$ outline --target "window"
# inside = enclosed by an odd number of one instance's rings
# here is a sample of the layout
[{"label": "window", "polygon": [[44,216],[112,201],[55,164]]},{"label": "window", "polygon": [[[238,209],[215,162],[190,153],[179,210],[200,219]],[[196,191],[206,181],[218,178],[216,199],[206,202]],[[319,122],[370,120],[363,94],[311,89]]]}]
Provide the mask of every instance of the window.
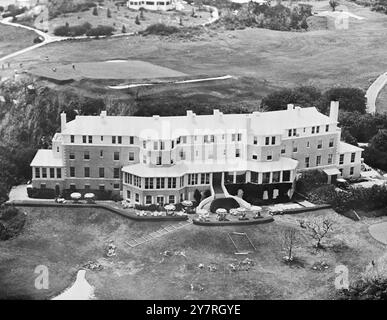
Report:
[{"label": "window", "polygon": [[198,183],[198,174],[189,174],[188,177],[188,185],[197,185]]},{"label": "window", "polygon": [[70,177],[75,177],[75,167],[70,167]]},{"label": "window", "polygon": [[258,173],[256,172],[251,172],[251,177],[250,179],[252,183],[258,183]]},{"label": "window", "polygon": [[93,140],[93,137],[92,136],[88,136],[88,143],[91,144],[92,144]]},{"label": "window", "polygon": [[284,145],[281,149],[281,154],[285,154],[286,152],[286,148]]},{"label": "window", "polygon": [[153,178],[145,178],[145,189],[153,189]]},{"label": "window", "polygon": [[122,144],[122,136],[118,136],[117,138],[118,140],[118,144]]},{"label": "window", "polygon": [[276,141],[276,137],[274,135],[271,139],[271,144],[274,145],[275,145]]},{"label": "window", "polygon": [[176,178],[168,178],[168,188],[170,189],[174,188],[172,189],[176,188]]},{"label": "window", "polygon": [[292,135],[292,131],[290,128],[288,131],[288,137],[291,137]]},{"label": "window", "polygon": [[129,152],[129,161],[134,161],[134,152]]},{"label": "window", "polygon": [[163,178],[156,178],[156,189],[164,189],[165,187],[165,179]]},{"label": "window", "polygon": [[273,172],[272,183],[279,183],[280,181],[280,173],[282,172],[278,171],[277,172]]},{"label": "window", "polygon": [[100,136],[101,143],[103,140],[104,142],[104,137],[102,136]]},{"label": "window", "polygon": [[185,152],[184,151],[180,151],[180,156],[181,160],[185,160]]},{"label": "window", "polygon": [[294,153],[298,152],[298,148],[297,145],[293,145],[293,151]]},{"label": "window", "polygon": [[35,178],[40,178],[40,168],[35,168]]},{"label": "window", "polygon": [[328,164],[332,164],[333,162],[333,154],[328,154]]},{"label": "window", "polygon": [[232,141],[235,141],[236,139],[236,134],[232,134]]},{"label": "window", "polygon": [[160,156],[158,156],[156,160],[156,165],[161,165],[162,163],[162,157]]},{"label": "window", "polygon": [[57,179],[61,179],[61,175],[62,177],[61,172],[61,168],[58,168],[56,169]]},{"label": "window", "polygon": [[306,146],[308,149],[310,146],[310,141],[307,141]]},{"label": "window", "polygon": [[84,170],[84,177],[90,177],[90,168],[89,167],[85,167]]},{"label": "window", "polygon": [[255,160],[259,159],[258,158],[256,154],[254,154],[253,156],[252,154],[252,159]]},{"label": "window", "polygon": [[113,178],[115,179],[119,179],[120,177],[120,169],[118,168],[114,168],[113,173]]},{"label": "window", "polygon": [[74,184],[70,184],[70,190],[74,190],[72,191],[76,190],[76,185]]},{"label": "window", "polygon": [[272,155],[270,154],[268,155],[267,155],[266,159],[267,157],[267,161],[271,161],[272,159]]},{"label": "window", "polygon": [[100,150],[100,158],[103,158],[103,150]]},{"label": "window", "polygon": [[158,150],[158,143],[156,140],[153,144],[153,148],[154,150]]},{"label": "window", "polygon": [[334,139],[330,139],[329,142],[329,146],[331,149],[334,145]]},{"label": "window", "polygon": [[265,145],[269,145],[270,141],[270,137],[266,137],[265,140]]},{"label": "window", "polygon": [[321,163],[321,155],[318,155],[316,158],[316,166],[319,166]]},{"label": "window", "polygon": [[237,141],[241,141],[242,139],[242,135],[243,134],[239,133],[237,135]]},{"label": "window", "polygon": [[112,136],[112,144],[116,144],[116,136]]},{"label": "window", "polygon": [[311,133],[314,134],[315,132],[315,127],[312,127],[312,129]]},{"label": "window", "polygon": [[114,152],[114,161],[118,161],[119,160],[120,156],[119,152]]},{"label": "window", "polygon": [[188,137],[184,136],[182,138],[182,143],[185,144],[187,143],[187,138]]},{"label": "window", "polygon": [[55,178],[55,169],[54,168],[50,168],[50,178]]},{"label": "window", "polygon": [[89,184],[85,184],[84,187],[85,190],[90,190],[90,185]]},{"label": "window", "polygon": [[148,205],[152,204],[152,196],[148,195],[145,197],[145,203]]},{"label": "window", "polygon": [[329,125],[326,125],[325,127],[325,131],[328,132],[329,132]]},{"label": "window", "polygon": [[208,143],[209,142],[208,139],[208,135],[204,135],[203,137],[203,141],[204,143]]},{"label": "window", "polygon": [[351,153],[351,163],[354,163],[355,161],[356,153]]},{"label": "window", "polygon": [[82,139],[83,143],[86,143],[87,141],[87,136],[85,135],[81,137],[83,138]]},{"label": "window", "polygon": [[322,147],[322,140],[318,140],[317,149],[321,149]]},{"label": "window", "polygon": [[146,146],[147,144],[145,140],[143,142],[143,149],[146,149]]},{"label": "window", "polygon": [[184,176],[183,176],[181,177],[180,178],[180,187],[184,187]]},{"label": "window", "polygon": [[262,178],[262,182],[263,184],[270,183],[270,172],[264,172]]},{"label": "window", "polygon": [[127,198],[127,199],[131,199],[131,194],[130,190],[127,190],[126,194]]},{"label": "window", "polygon": [[116,189],[120,189],[120,184],[119,183],[115,183],[114,185],[113,183],[113,188]]},{"label": "window", "polygon": [[296,136],[297,134],[297,129],[293,129],[293,136]]},{"label": "window", "polygon": [[99,190],[101,191],[105,191],[105,186],[103,185],[99,185]]},{"label": "window", "polygon": [[70,152],[69,157],[70,160],[74,160],[75,159],[75,155],[74,152]]},{"label": "window", "polygon": [[255,146],[256,145],[258,144],[258,139],[255,135],[254,137],[254,138],[253,142]]},{"label": "window", "polygon": [[104,172],[104,168],[99,168],[99,176],[100,178],[104,178],[105,176]]},{"label": "window", "polygon": [[310,164],[310,159],[311,158],[307,157],[305,159],[305,167],[308,168],[309,168]]},{"label": "window", "polygon": [[75,139],[74,135],[71,135],[70,138],[70,142],[73,143],[74,143]]},{"label": "window", "polygon": [[60,149],[58,146],[57,149],[56,149],[59,154]]},{"label": "window", "polygon": [[350,167],[350,175],[353,175],[354,173],[354,167]]},{"label": "window", "polygon": [[84,151],[84,160],[90,160],[90,155],[89,151]]},{"label": "window", "polygon": [[319,133],[320,127],[318,125],[316,128],[316,133]]},{"label": "window", "polygon": [[169,195],[168,200],[170,204],[176,203],[175,202],[175,196],[173,195]]},{"label": "window", "polygon": [[238,147],[235,151],[235,157],[239,158],[240,156],[240,150]]},{"label": "window", "polygon": [[290,176],[291,172],[288,170],[284,171],[283,170],[282,180],[283,182],[287,182],[290,181]]},{"label": "window", "polygon": [[340,154],[339,159],[339,165],[343,165],[344,163],[344,154]]},{"label": "window", "polygon": [[160,150],[165,150],[165,142],[164,141],[160,141]]}]

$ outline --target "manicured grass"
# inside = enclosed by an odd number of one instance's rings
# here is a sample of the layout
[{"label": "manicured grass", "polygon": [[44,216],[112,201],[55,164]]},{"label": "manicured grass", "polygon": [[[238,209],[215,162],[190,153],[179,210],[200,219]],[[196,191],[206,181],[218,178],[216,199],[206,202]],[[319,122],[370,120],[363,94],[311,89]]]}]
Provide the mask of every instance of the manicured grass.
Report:
[{"label": "manicured grass", "polygon": [[30,70],[33,75],[58,80],[80,80],[84,78],[99,79],[143,79],[160,78],[184,76],[184,74],[168,68],[158,66],[147,62],[136,60],[127,60],[129,61],[115,60],[117,61],[93,62],[84,62],[74,64],[75,70],[72,64],[60,64],[60,65],[52,63],[36,67]]},{"label": "manicured grass", "polygon": [[33,41],[37,36],[35,32],[21,28],[17,28],[0,24],[0,57],[3,57],[9,54],[14,52],[25,48],[34,44]]},{"label": "manicured grass", "polygon": [[[242,79],[253,79],[243,90],[254,93],[250,98],[246,95],[246,102],[258,104],[261,97],[269,92],[275,87],[291,87],[299,85],[314,85],[321,89],[337,86],[348,86],[366,89],[381,72],[387,70],[385,55],[387,44],[383,31],[387,26],[387,16],[356,5],[350,2],[344,2],[351,13],[367,18],[363,20],[350,19],[349,30],[325,30],[306,32],[284,32],[261,29],[249,29],[207,34],[199,41],[188,41],[155,37],[143,37],[139,36],[116,39],[105,39],[89,41],[54,43],[17,57],[14,61],[23,62],[26,67],[44,64],[44,57],[49,55],[50,63],[74,63],[115,59],[136,59],[149,62],[191,75],[209,75],[230,74]],[[210,93],[204,89],[208,84],[204,84],[199,92],[209,97],[224,96],[219,86]],[[176,92],[175,99],[186,99],[184,92]],[[329,10],[327,0],[318,4]],[[259,91],[258,97],[254,92]],[[157,101],[158,95],[153,98]]]},{"label": "manicured grass", "polygon": [[[334,293],[334,267],[339,264],[346,264],[350,271],[350,277],[355,276],[367,263],[382,254],[384,248],[369,236],[366,223],[351,221],[328,210],[311,213],[332,217],[337,220],[333,235],[324,243],[327,249],[316,253],[304,229],[299,229],[299,246],[294,250],[298,260],[297,266],[290,267],[282,262],[283,253],[281,236],[289,221],[311,216],[306,214],[278,217],[274,223],[255,226],[221,227],[202,227],[191,225],[158,239],[134,248],[125,245],[123,241],[153,232],[166,224],[156,223],[134,222],[100,210],[45,208],[23,208],[29,215],[24,232],[16,239],[0,243],[0,298],[24,297],[34,299],[45,299],[57,294],[72,283],[79,267],[90,260],[96,260],[105,267],[102,271],[88,271],[86,277],[95,288],[96,297],[100,299],[321,299],[332,298]],[[233,231],[246,232],[257,248],[256,252],[248,256],[255,264],[249,271],[231,271],[229,264],[247,257],[234,255],[234,249],[226,234]],[[50,273],[50,290],[36,290],[34,286],[34,268],[41,264],[48,265]],[[113,240],[117,246],[117,257],[103,258],[104,247],[109,240]],[[320,272],[310,269],[314,263],[323,260],[330,265],[329,269]],[[183,252],[186,257],[179,255],[161,255],[167,250],[174,252]],[[210,264],[218,269],[214,273],[207,269]],[[206,266],[202,269],[198,268],[201,262]]]}]

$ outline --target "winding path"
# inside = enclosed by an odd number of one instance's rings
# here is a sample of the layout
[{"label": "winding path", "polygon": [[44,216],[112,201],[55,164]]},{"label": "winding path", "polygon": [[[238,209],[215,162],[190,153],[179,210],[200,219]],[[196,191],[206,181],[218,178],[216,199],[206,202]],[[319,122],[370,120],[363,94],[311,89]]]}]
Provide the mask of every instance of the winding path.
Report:
[{"label": "winding path", "polygon": [[387,72],[381,74],[371,85],[368,89],[365,96],[367,100],[367,112],[373,114],[375,114],[376,110],[376,100],[380,91],[387,83]]}]

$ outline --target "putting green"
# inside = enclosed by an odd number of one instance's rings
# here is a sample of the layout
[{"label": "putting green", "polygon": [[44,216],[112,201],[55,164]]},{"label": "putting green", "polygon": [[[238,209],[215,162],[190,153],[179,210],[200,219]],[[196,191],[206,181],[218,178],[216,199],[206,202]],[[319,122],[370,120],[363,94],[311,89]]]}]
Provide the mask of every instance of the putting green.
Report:
[{"label": "putting green", "polygon": [[372,237],[374,238],[378,241],[382,243],[387,245],[387,222],[383,222],[381,223],[375,224],[370,226],[369,229],[369,231]]},{"label": "putting green", "polygon": [[171,69],[140,60],[109,60],[111,61],[93,62],[86,62],[65,64],[49,63],[32,68],[28,71],[32,74],[40,77],[49,78],[61,81],[87,79],[147,79],[158,78],[177,77],[184,76],[185,74]]}]

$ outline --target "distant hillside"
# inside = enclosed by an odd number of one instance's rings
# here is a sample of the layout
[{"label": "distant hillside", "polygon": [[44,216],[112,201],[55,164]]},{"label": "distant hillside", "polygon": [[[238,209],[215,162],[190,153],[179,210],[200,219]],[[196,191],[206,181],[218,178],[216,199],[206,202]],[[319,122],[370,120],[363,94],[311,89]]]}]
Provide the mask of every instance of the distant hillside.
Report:
[{"label": "distant hillside", "polygon": [[48,4],[49,16],[50,19],[57,17],[58,15],[67,13],[84,11],[96,6],[98,1],[88,0],[50,0]]}]

